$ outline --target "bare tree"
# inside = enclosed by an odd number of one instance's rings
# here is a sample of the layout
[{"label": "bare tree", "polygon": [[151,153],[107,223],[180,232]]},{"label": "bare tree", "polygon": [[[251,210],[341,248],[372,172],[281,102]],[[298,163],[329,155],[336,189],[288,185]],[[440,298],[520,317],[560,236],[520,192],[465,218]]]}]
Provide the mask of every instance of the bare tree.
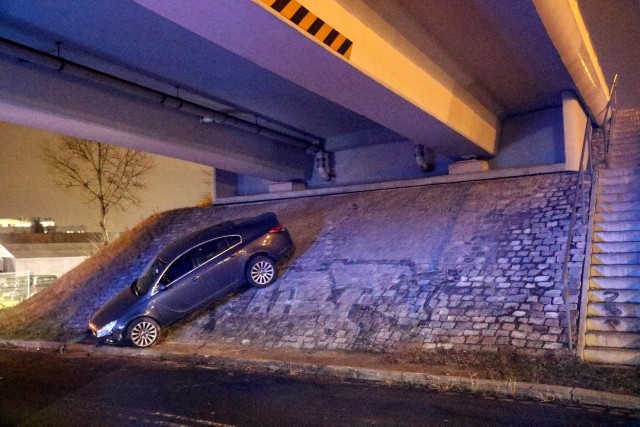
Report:
[{"label": "bare tree", "polygon": [[80,138],[70,137],[61,137],[62,147],[54,149],[50,146],[44,150],[43,158],[49,167],[50,172],[56,177],[56,184],[68,189],[76,188],[81,189],[88,198],[88,203],[98,205],[100,212],[100,225],[105,244],[109,241],[109,233],[106,223],[107,214],[114,208],[124,210],[127,205],[141,206],[139,192],[147,187],[144,180],[147,172],[153,168],[154,164],[153,160],[148,154],[131,149],[113,146]]}]

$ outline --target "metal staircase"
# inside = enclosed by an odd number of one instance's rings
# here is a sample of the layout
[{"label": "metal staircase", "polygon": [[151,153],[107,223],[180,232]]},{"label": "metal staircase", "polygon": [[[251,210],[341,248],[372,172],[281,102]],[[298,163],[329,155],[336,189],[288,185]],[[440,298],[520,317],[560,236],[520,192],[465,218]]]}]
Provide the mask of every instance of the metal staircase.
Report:
[{"label": "metal staircase", "polygon": [[595,219],[591,249],[591,264],[588,285],[588,300],[586,312],[583,358],[591,362],[618,364],[640,365],[640,110],[617,111],[612,131],[608,156],[608,168],[598,171],[595,210]]}]

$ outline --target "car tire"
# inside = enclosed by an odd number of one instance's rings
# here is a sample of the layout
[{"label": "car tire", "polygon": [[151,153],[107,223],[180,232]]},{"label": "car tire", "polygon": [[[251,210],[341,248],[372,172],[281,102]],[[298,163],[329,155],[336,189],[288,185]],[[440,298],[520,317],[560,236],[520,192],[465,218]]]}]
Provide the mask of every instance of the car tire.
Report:
[{"label": "car tire", "polygon": [[248,281],[252,286],[259,287],[266,287],[272,284],[276,279],[277,273],[275,263],[272,259],[265,256],[257,256],[248,263],[246,270],[246,276]]},{"label": "car tire", "polygon": [[160,337],[161,329],[159,325],[154,319],[147,317],[142,317],[131,322],[127,329],[126,339],[135,347],[142,348],[150,347],[157,343]]}]

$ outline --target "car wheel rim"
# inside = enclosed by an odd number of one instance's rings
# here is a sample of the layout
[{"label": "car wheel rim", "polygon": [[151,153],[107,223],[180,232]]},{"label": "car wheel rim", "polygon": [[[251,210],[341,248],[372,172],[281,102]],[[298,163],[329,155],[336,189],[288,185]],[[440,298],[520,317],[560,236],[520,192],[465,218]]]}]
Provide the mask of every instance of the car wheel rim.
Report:
[{"label": "car wheel rim", "polygon": [[273,265],[271,263],[264,261],[260,261],[253,266],[251,272],[251,277],[254,282],[260,285],[264,285],[269,283],[273,278],[275,273]]},{"label": "car wheel rim", "polygon": [[158,335],[157,327],[151,323],[146,321],[142,321],[135,325],[132,330],[131,335],[132,342],[139,347],[146,347],[152,344],[156,339]]}]

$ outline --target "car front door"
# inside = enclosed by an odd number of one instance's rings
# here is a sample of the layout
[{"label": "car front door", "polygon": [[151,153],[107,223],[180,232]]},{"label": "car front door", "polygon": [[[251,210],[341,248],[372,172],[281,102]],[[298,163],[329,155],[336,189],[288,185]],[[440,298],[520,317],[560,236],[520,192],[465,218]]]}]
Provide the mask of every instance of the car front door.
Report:
[{"label": "car front door", "polygon": [[198,307],[207,296],[206,290],[202,288],[199,274],[194,267],[191,250],[176,259],[168,266],[162,276],[160,277],[155,298],[155,306],[164,323],[169,323],[182,317],[189,312]]},{"label": "car front door", "polygon": [[241,241],[240,236],[226,236],[207,242],[206,242],[194,249],[193,258],[195,264],[203,286],[207,288],[207,292],[210,297],[214,297],[229,290],[243,280],[242,269],[238,267],[238,259],[235,251],[236,247]]}]

